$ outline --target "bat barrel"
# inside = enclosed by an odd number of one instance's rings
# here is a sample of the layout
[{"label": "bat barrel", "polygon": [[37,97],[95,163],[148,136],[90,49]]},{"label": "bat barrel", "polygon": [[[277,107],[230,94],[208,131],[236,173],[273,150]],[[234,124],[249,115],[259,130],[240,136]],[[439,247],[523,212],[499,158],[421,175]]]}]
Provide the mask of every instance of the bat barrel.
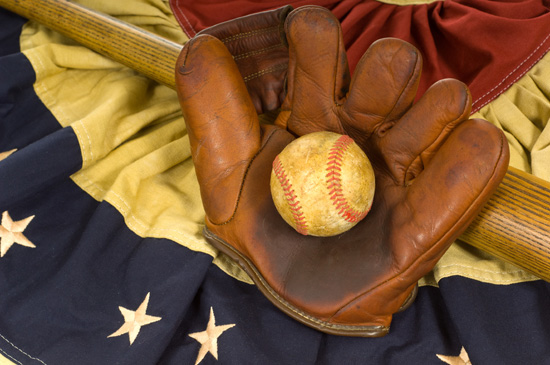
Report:
[{"label": "bat barrel", "polygon": [[510,167],[503,180],[493,195],[473,222],[459,239],[516,265],[545,280],[550,282],[550,183],[514,168]]}]

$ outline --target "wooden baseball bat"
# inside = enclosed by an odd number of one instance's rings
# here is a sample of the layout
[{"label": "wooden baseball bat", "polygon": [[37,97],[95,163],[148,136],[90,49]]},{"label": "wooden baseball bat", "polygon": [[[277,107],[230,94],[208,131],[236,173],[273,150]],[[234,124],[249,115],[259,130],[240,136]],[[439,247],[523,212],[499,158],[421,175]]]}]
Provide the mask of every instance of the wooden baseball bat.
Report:
[{"label": "wooden baseball bat", "polygon": [[[550,282],[550,183],[520,170],[510,167],[500,186],[474,221],[460,238],[464,241],[515,265],[545,280]],[[29,19],[34,20],[73,39],[91,49],[133,69],[154,80],[175,89],[174,71],[177,58],[183,46],[170,41],[131,25],[65,0],[0,0],[0,6]]]}]

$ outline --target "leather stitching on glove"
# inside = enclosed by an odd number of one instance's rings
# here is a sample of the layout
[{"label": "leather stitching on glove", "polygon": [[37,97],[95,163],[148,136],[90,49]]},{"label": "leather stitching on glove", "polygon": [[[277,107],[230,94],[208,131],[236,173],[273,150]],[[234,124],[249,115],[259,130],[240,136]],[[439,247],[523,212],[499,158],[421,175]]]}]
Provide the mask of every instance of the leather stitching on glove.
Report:
[{"label": "leather stitching on glove", "polygon": [[268,33],[271,33],[275,31],[279,32],[279,26],[271,26],[273,27],[262,28],[246,32],[242,32],[228,37],[222,38],[219,39],[225,44],[232,42],[236,40],[240,40],[242,39],[260,35]]},{"label": "leather stitching on glove", "polygon": [[282,64],[280,65],[268,68],[247,76],[243,77],[243,79],[245,83],[253,79],[257,78],[266,74],[284,70],[288,69],[286,64]]}]

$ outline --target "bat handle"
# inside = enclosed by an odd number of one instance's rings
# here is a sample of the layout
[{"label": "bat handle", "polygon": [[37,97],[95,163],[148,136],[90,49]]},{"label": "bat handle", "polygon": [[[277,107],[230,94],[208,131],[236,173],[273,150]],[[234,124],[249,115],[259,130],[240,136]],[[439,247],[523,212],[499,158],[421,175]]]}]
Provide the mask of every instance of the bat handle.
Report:
[{"label": "bat handle", "polygon": [[0,6],[24,17],[38,22],[68,37],[93,50],[137,71],[151,79],[175,89],[175,78],[174,73],[177,58],[182,48],[181,45],[109,16],[65,0],[0,0]]}]

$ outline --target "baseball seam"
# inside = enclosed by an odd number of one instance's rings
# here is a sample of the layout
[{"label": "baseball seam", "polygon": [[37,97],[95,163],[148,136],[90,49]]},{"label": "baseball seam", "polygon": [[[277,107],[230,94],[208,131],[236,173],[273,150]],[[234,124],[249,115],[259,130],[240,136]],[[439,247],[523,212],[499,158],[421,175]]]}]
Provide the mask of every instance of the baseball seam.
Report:
[{"label": "baseball seam", "polygon": [[288,204],[296,226],[295,228],[298,233],[305,235],[307,235],[307,225],[304,214],[302,211],[302,208],[298,199],[292,188],[292,185],[290,181],[278,156],[277,155],[273,163],[273,170],[283,190],[285,198]]},{"label": "baseball seam", "polygon": [[352,223],[360,221],[368,214],[368,210],[362,211],[352,208],[348,201],[344,197],[341,178],[341,169],[343,156],[351,144],[354,143],[353,139],[343,134],[334,144],[331,149],[328,156],[326,181],[329,192],[330,198],[338,213],[345,221]]}]

